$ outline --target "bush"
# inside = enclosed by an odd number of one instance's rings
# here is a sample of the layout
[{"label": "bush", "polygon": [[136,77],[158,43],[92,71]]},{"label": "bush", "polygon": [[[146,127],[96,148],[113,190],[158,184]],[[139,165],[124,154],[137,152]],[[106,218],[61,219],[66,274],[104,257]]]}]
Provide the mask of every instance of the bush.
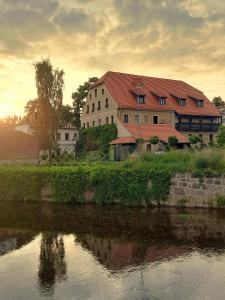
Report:
[{"label": "bush", "polygon": [[157,145],[159,143],[159,139],[158,136],[153,136],[152,138],[151,136],[149,140],[150,144],[155,145]]},{"label": "bush", "polygon": [[224,153],[220,151],[212,151],[208,153],[204,153],[196,154],[193,160],[193,163],[192,166],[194,172],[195,170],[200,172],[204,175],[205,174],[220,174],[224,172],[225,166]]},{"label": "bush", "polygon": [[218,195],[216,199],[216,205],[219,207],[225,207],[225,197],[220,195]]}]

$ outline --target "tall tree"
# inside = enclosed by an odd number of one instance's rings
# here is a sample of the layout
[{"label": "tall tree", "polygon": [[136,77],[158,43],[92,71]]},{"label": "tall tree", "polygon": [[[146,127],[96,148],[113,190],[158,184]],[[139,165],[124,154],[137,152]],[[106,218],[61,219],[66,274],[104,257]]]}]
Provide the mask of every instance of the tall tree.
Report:
[{"label": "tall tree", "polygon": [[49,59],[44,59],[39,62],[35,63],[36,86],[38,98],[37,102],[37,106],[38,110],[37,117],[34,124],[34,129],[39,139],[42,149],[48,150],[50,160],[52,155],[52,149],[56,141],[56,132],[59,125],[59,122],[62,105],[63,98],[64,76],[64,71],[62,70],[54,69]]},{"label": "tall tree", "polygon": [[99,79],[96,77],[92,77],[86,82],[83,83],[85,84],[79,86],[76,92],[72,93],[73,104],[74,108],[75,126],[78,128],[82,127],[81,126],[81,121],[80,119],[82,108],[87,96],[89,88]]},{"label": "tall tree", "polygon": [[218,97],[214,97],[212,101],[213,104],[222,112],[224,112],[225,110],[225,102],[219,95]]}]

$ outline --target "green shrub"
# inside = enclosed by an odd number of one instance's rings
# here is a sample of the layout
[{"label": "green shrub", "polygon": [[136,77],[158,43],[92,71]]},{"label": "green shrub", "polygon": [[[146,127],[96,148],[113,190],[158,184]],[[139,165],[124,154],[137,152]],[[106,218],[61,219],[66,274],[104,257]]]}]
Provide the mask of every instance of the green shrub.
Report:
[{"label": "green shrub", "polygon": [[225,207],[225,197],[220,195],[218,195],[216,199],[216,205],[219,207]]}]

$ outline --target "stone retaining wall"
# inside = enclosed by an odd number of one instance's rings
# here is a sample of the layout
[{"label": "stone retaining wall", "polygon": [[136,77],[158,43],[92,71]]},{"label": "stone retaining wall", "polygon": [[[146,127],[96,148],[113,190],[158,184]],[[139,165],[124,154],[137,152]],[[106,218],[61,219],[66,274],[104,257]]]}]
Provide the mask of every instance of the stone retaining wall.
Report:
[{"label": "stone retaining wall", "polygon": [[189,173],[185,173],[183,174],[177,173],[171,180],[170,195],[169,193],[168,201],[164,204],[171,206],[199,207],[218,207],[218,197],[223,197],[225,201],[225,177],[210,177],[198,178]]}]

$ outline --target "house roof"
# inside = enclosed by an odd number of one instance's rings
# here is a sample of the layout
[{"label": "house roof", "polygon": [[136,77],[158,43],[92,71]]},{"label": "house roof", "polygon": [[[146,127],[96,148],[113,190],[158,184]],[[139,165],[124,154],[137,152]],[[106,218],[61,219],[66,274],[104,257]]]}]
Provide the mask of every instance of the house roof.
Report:
[{"label": "house roof", "polygon": [[161,124],[153,125],[149,124],[147,125],[140,125],[138,129],[138,125],[128,124],[123,124],[126,129],[130,132],[131,136],[132,137],[124,137],[118,138],[112,141],[111,143],[112,145],[119,144],[123,144],[136,143],[136,138],[140,137],[144,139],[145,140],[149,140],[149,138],[154,136],[158,136],[160,141],[167,143],[170,136],[176,136],[177,138],[179,143],[183,143],[185,144],[190,143],[186,136],[185,136],[176,130],[175,128],[170,125],[166,124]]},{"label": "house roof", "polygon": [[39,156],[39,144],[37,139],[25,133],[13,130],[5,129],[0,129],[0,160],[13,159],[37,159]]},{"label": "house roof", "polygon": [[[163,110],[172,110],[179,114],[187,115],[218,116],[222,115],[218,110],[201,91],[180,80],[175,80],[158,78],[115,72],[109,71],[100,78],[92,87],[92,88],[100,84],[104,83],[113,98],[120,108],[130,108],[137,109],[136,93],[146,95],[145,100],[145,104],[140,104],[140,109]],[[180,106],[177,102],[177,97],[186,99],[186,106]],[[157,98],[159,96],[166,97],[166,105],[160,105]],[[204,100],[204,107],[197,107],[194,99]],[[137,81],[142,82],[137,90]]]}]

